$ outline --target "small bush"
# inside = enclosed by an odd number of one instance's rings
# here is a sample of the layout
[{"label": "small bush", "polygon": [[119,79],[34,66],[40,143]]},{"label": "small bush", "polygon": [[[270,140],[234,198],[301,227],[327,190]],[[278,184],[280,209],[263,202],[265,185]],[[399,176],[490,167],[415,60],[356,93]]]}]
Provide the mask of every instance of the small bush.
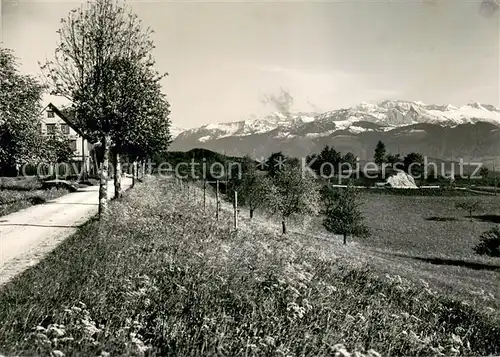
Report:
[{"label": "small bush", "polygon": [[470,218],[472,219],[472,213],[478,211],[482,210],[482,206],[480,201],[475,199],[468,199],[461,201],[456,204],[456,208],[464,210],[468,212]]},{"label": "small bush", "polygon": [[477,254],[482,255],[487,255],[493,257],[500,257],[500,228],[497,226],[483,233],[480,238],[480,242],[475,246],[474,250]]}]

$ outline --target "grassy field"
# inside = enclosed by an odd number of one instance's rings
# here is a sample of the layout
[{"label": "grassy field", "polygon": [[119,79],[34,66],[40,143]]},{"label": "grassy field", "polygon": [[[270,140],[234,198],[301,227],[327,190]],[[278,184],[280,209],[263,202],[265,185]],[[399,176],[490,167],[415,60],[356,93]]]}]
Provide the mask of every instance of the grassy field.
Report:
[{"label": "grassy field", "polygon": [[48,201],[62,196],[68,193],[69,191],[65,189],[61,189],[41,190],[42,185],[41,182],[34,177],[26,178],[6,178],[2,177],[0,180],[0,217],[29,207],[35,205],[44,203]]},{"label": "grassy field", "polygon": [[500,221],[500,207],[496,196],[473,196],[481,201],[483,210],[474,214],[472,221],[467,217],[467,213],[456,208],[456,203],[465,198],[455,197],[411,197],[365,194],[363,210],[373,235],[367,239],[358,241],[360,248],[368,254],[372,265],[381,270],[401,273],[416,279],[422,278],[432,283],[444,291],[464,298],[471,302],[500,309],[500,259],[475,255],[473,248],[478,243],[480,235]]},{"label": "grassy field", "polygon": [[[196,199],[185,192],[181,195],[171,184],[154,179],[128,192],[123,200],[112,202],[110,219],[90,222],[75,236],[66,241],[40,263],[0,289],[0,353],[24,355],[67,355],[258,356],[348,356],[348,352],[359,351],[358,356],[399,355],[484,355],[500,353],[499,318],[473,304],[465,304],[440,294],[425,282],[416,283],[396,275],[381,274],[367,265],[359,254],[364,250],[360,244],[342,245],[337,240],[327,241],[293,233],[284,239],[273,226],[261,221],[243,219],[237,236],[231,229],[230,212],[224,211],[219,222],[205,215],[201,207],[201,195]],[[384,249],[382,240],[373,242]],[[390,200],[403,198],[387,196]]]}]

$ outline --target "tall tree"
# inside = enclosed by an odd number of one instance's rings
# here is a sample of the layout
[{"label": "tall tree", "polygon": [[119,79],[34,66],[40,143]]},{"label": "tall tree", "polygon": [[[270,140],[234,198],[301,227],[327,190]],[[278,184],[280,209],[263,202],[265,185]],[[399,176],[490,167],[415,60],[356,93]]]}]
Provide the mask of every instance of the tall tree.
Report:
[{"label": "tall tree", "polygon": [[39,156],[40,142],[41,138],[38,128],[41,107],[40,103],[44,88],[35,78],[19,73],[17,59],[10,50],[0,47],[0,167],[1,175],[12,175],[17,174],[17,168],[22,164],[35,162]]},{"label": "tall tree", "polygon": [[159,74],[145,67],[146,72],[141,76],[139,81],[142,95],[141,99],[134,103],[139,105],[133,120],[127,121],[127,126],[123,132],[126,134],[123,138],[123,152],[132,160],[134,169],[133,172],[137,175],[137,164],[138,160],[143,161],[156,155],[160,156],[166,154],[168,146],[171,142],[170,125],[170,121],[168,117],[170,113],[170,105],[161,90]]},{"label": "tall tree", "polygon": [[424,158],[422,154],[413,152],[405,156],[403,160],[404,168],[405,172],[411,175],[415,178],[420,178],[420,182],[422,183],[424,178]]},{"label": "tall tree", "polygon": [[378,141],[378,142],[375,149],[374,156],[374,161],[377,165],[381,166],[385,161],[386,163],[386,149],[385,145],[382,141]]},{"label": "tall tree", "polygon": [[347,236],[368,237],[370,232],[364,222],[364,219],[359,208],[360,205],[357,191],[353,186],[349,185],[346,189],[336,189],[328,187],[323,191],[323,198],[325,205],[324,213],[325,217],[322,225],[330,232],[342,235],[344,244],[347,244]]},{"label": "tall tree", "polygon": [[151,30],[144,27],[142,23],[130,9],[116,0],[97,0],[70,12],[67,18],[62,20],[62,27],[59,31],[59,41],[55,53],[55,58],[42,66],[52,88],[52,94],[65,97],[71,101],[76,113],[77,124],[85,134],[98,136],[104,150],[99,195],[99,211],[102,215],[107,209],[107,188],[110,146],[114,130],[122,119],[117,110],[118,100],[115,96],[117,83],[110,81],[115,75],[117,60],[124,59],[132,63],[150,66],[155,65],[150,52],[154,47],[150,38]]},{"label": "tall tree", "polygon": [[401,154],[388,154],[387,157],[387,163],[393,168],[402,162],[400,155]]},{"label": "tall tree", "polygon": [[280,151],[281,152],[276,152],[271,154],[267,159],[265,163],[265,167],[268,171],[268,175],[273,178],[280,170],[284,168],[284,167],[288,162],[289,158],[287,158],[285,154],[284,154]]},{"label": "tall tree", "polygon": [[169,110],[169,105],[161,91],[160,81],[165,76],[154,70],[152,66],[134,62],[129,59],[116,59],[109,62],[109,69],[106,73],[106,82],[114,84],[108,89],[115,99],[111,115],[118,119],[113,122],[111,130],[111,136],[113,143],[112,153],[115,173],[114,177],[115,197],[121,197],[122,193],[121,186],[121,153],[125,154],[131,157],[134,164],[138,157],[149,157],[154,153],[160,154],[166,150],[171,140],[169,131],[170,123],[168,118]]},{"label": "tall tree", "polygon": [[355,165],[356,167],[357,157],[351,152],[347,152],[342,158],[342,164],[346,164],[346,166],[349,166],[354,169]]},{"label": "tall tree", "polygon": [[326,146],[321,150],[320,156],[321,164],[324,165],[322,171],[323,175],[328,176],[328,177],[338,172],[342,160],[342,156],[340,152],[336,151],[333,147]]},{"label": "tall tree", "polygon": [[319,205],[320,199],[318,187],[315,181],[308,176],[304,177],[300,167],[285,165],[281,170],[277,172],[273,179],[273,183],[269,188],[267,201],[272,214],[276,214],[280,216],[282,223],[282,233],[285,234],[287,233],[286,223],[289,218],[300,215],[316,215],[319,211]]}]

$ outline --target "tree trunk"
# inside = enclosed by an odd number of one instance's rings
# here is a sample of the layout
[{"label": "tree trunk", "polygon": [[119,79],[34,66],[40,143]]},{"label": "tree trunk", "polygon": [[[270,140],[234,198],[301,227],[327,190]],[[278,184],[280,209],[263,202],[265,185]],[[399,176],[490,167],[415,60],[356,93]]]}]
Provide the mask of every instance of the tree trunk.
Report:
[{"label": "tree trunk", "polygon": [[250,219],[254,218],[253,217],[254,211],[254,209],[250,209]]},{"label": "tree trunk", "polygon": [[287,234],[286,226],[284,218],[282,221],[282,232],[283,234]]},{"label": "tree trunk", "polygon": [[137,161],[135,158],[132,164],[132,183],[131,187],[135,187],[134,186],[136,182],[137,176],[137,169],[138,169],[137,165]]},{"label": "tree trunk", "polygon": [[100,179],[99,194],[99,215],[101,217],[107,213],[108,206],[107,195],[107,191],[109,171],[109,163],[110,145],[111,139],[109,135],[105,135],[102,139],[102,145],[104,153],[103,157],[103,161],[101,165]]},{"label": "tree trunk", "polygon": [[347,234],[343,234],[343,244],[346,245],[347,243]]},{"label": "tree trunk", "polygon": [[122,174],[120,158],[120,154],[116,151],[115,151],[113,156],[114,166],[114,190],[115,188],[114,198],[121,198],[123,193],[122,191],[122,187],[121,182]]},{"label": "tree trunk", "polygon": [[86,164],[85,145],[85,140],[82,136],[82,167],[81,174],[79,178],[80,181],[85,181],[86,179]]}]

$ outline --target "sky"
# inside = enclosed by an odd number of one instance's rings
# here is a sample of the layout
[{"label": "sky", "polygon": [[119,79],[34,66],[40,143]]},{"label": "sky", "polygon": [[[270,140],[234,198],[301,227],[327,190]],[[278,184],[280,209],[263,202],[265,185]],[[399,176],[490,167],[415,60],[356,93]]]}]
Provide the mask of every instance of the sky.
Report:
[{"label": "sky", "polygon": [[[272,112],[275,108],[262,102],[265,95],[279,93],[281,87],[294,97],[293,111],[324,111],[353,106],[363,102],[375,102],[390,99],[412,100],[435,104],[463,105],[473,101],[500,106],[499,91],[499,28],[500,10],[491,2],[456,0],[363,0],[307,2],[261,1],[256,2],[230,1],[217,2],[180,0],[176,1],[128,1],[130,5],[146,25],[154,30],[155,55],[158,69],[170,73],[161,83],[171,105],[172,124],[185,128],[197,127],[205,124],[242,120]],[[53,56],[58,39],[57,31],[61,25],[60,21],[71,9],[80,6],[78,1],[2,0],[0,40],[20,58],[22,72],[40,75],[38,62]]]}]

